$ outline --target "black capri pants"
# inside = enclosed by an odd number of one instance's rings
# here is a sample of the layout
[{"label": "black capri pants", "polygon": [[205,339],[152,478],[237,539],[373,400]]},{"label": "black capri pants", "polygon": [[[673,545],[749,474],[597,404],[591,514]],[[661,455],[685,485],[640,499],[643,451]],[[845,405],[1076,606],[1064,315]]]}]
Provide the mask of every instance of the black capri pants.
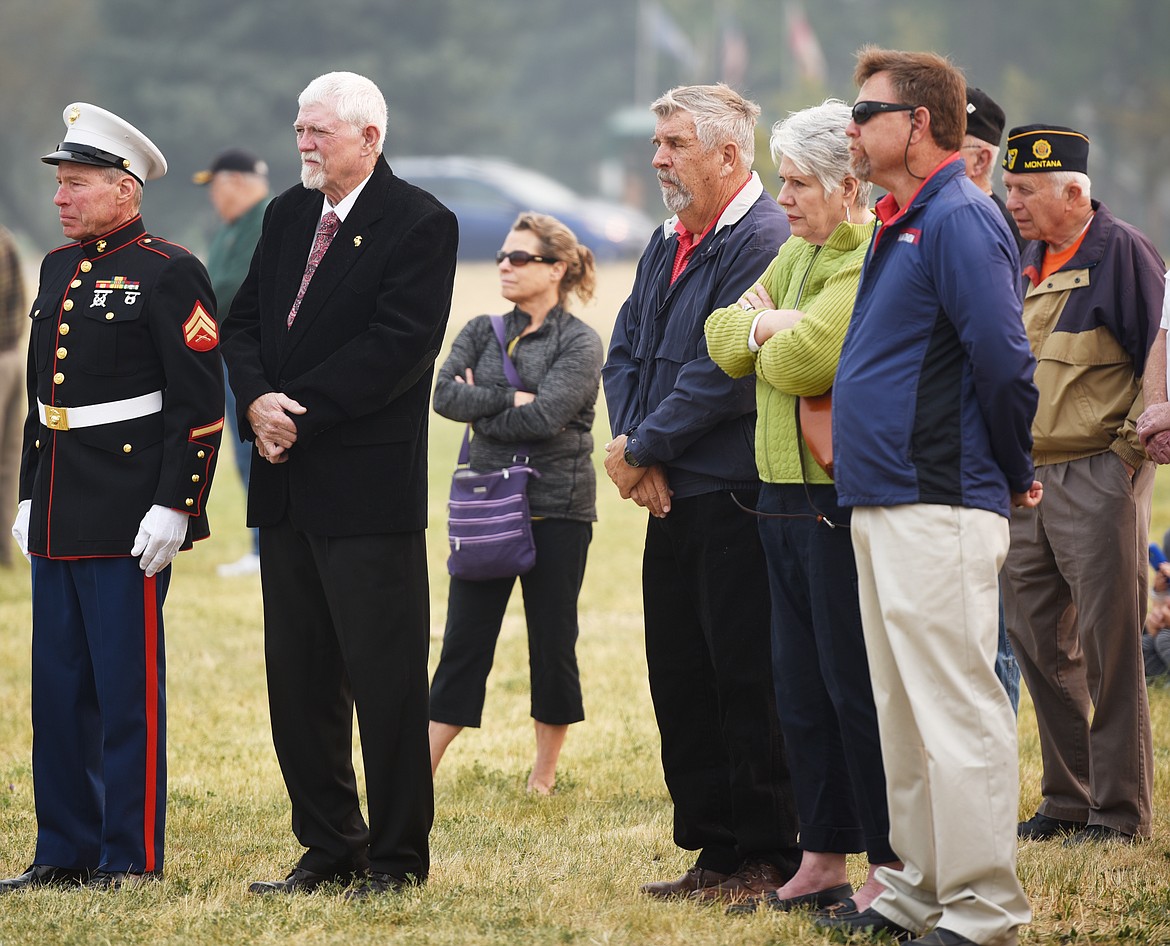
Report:
[{"label": "black capri pants", "polygon": [[[592,534],[592,523],[560,519],[537,519],[532,522],[537,562],[532,570],[520,578],[528,633],[532,718],[548,725],[567,725],[585,719],[575,648],[578,635],[577,604]],[[451,577],[446,625],[441,653],[430,690],[430,720],[465,727],[480,727],[487,680],[506,607],[516,579],[512,577],[485,581],[470,581]]]}]

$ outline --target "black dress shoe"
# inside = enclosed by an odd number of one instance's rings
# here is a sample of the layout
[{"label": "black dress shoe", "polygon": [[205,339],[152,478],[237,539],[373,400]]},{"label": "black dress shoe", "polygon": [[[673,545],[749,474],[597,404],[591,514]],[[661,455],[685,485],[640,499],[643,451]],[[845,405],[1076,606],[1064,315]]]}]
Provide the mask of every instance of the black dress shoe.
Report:
[{"label": "black dress shoe", "polygon": [[1100,824],[1091,824],[1082,827],[1067,837],[1063,842],[1063,847],[1074,847],[1092,843],[1100,843],[1113,842],[1127,844],[1135,843],[1135,837],[1120,830]]},{"label": "black dress shoe", "polygon": [[1049,840],[1071,834],[1085,827],[1085,823],[1076,821],[1053,818],[1037,812],[1031,819],[1018,823],[1017,834],[1019,839],[1036,840]]},{"label": "black dress shoe", "polygon": [[923,936],[909,941],[905,946],[977,946],[975,942],[954,931],[937,928]]},{"label": "black dress shoe", "polygon": [[810,909],[819,910],[851,896],[854,892],[850,883],[843,884],[793,897],[780,898],[776,890],[767,891],[762,897],[751,897],[741,903],[731,905],[725,912],[729,915],[751,913],[759,909],[781,912],[789,912],[799,909]]},{"label": "black dress shoe", "polygon": [[162,877],[162,871],[144,872],[129,872],[97,870],[81,885],[88,889],[117,890],[135,888],[149,883],[161,881]]},{"label": "black dress shoe", "polygon": [[357,877],[364,875],[365,871],[354,869],[348,871],[323,874],[316,873],[298,866],[292,870],[284,880],[252,882],[249,886],[249,893],[262,895],[277,894],[310,893],[325,883],[339,883],[347,886]]},{"label": "black dress shoe", "polygon": [[361,881],[345,891],[344,897],[348,900],[360,900],[380,895],[387,894],[399,893],[409,886],[418,886],[418,882],[411,879],[403,879],[388,873],[373,871],[369,871]]},{"label": "black dress shoe", "polygon": [[15,877],[0,880],[0,894],[30,888],[50,886],[79,886],[89,878],[90,871],[61,868],[53,866],[33,864],[23,873]]},{"label": "black dress shoe", "polygon": [[859,912],[829,916],[813,916],[813,922],[818,928],[836,931],[847,935],[862,934],[874,937],[884,934],[898,941],[911,940],[915,935],[912,931],[896,923],[871,907]]}]

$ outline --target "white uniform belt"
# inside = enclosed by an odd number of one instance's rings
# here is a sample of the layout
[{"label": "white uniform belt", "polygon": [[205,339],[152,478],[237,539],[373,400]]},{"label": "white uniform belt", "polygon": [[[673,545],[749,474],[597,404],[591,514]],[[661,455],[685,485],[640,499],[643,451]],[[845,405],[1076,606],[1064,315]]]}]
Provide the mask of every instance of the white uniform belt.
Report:
[{"label": "white uniform belt", "polygon": [[160,412],[163,405],[162,391],[157,391],[136,397],[102,403],[72,407],[58,407],[44,404],[38,400],[38,412],[43,423],[52,430],[65,430],[90,427],[133,419]]}]

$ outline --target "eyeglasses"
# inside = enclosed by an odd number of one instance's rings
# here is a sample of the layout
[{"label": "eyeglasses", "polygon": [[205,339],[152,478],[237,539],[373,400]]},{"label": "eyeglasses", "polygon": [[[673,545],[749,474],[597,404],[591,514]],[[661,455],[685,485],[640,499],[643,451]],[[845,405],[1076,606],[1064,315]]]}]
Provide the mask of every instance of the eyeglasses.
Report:
[{"label": "eyeglasses", "polygon": [[495,258],[497,265],[501,263],[506,259],[512,266],[521,267],[526,265],[531,262],[543,263],[547,263],[551,264],[560,261],[555,258],[536,255],[531,254],[525,251],[518,250],[507,252],[500,250],[495,254]]},{"label": "eyeglasses", "polygon": [[907,111],[913,111],[921,106],[873,101],[858,101],[852,108],[852,118],[855,124],[861,125],[865,123],[876,114],[884,112]]}]

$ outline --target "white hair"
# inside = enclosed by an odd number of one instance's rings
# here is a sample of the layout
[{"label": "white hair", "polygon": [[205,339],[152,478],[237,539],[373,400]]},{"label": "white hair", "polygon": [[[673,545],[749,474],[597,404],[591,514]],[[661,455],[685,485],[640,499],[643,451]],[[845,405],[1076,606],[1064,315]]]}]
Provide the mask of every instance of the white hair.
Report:
[{"label": "white hair", "polygon": [[713,85],[678,86],[665,93],[649,107],[659,119],[666,118],[678,111],[687,111],[694,120],[696,137],[708,152],[730,140],[737,145],[741,168],[750,169],[754,160],[756,124],[761,108],[723,83]]},{"label": "white hair", "polygon": [[331,108],[340,120],[360,130],[372,125],[378,130],[376,152],[381,153],[385,140],[387,125],[387,106],[383,94],[369,78],[350,72],[333,72],[316,77],[298,96],[298,106],[321,105]]},{"label": "white hair", "polygon": [[[819,105],[788,113],[788,117],[773,126],[769,144],[773,159],[778,166],[783,157],[788,157],[801,173],[813,175],[821,185],[826,197],[843,184],[845,177],[856,177],[850,170],[849,140],[844,131],[851,118],[851,107],[841,100],[829,98]],[[868,206],[872,183],[858,179],[857,205]]]},{"label": "white hair", "polygon": [[1091,181],[1087,174],[1077,171],[1055,171],[1049,173],[1054,192],[1061,192],[1070,184],[1077,184],[1084,199],[1089,199],[1091,195]]}]

